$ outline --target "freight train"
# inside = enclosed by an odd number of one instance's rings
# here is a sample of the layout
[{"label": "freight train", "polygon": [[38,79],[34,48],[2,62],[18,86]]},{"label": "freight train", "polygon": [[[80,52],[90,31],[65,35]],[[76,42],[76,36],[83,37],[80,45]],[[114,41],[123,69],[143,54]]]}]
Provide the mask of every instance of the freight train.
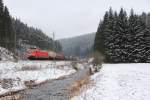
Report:
[{"label": "freight train", "polygon": [[29,48],[31,49],[27,50],[27,55],[26,53],[27,59],[32,60],[65,60],[65,56],[63,54],[54,52],[55,51],[47,51],[36,48]]}]

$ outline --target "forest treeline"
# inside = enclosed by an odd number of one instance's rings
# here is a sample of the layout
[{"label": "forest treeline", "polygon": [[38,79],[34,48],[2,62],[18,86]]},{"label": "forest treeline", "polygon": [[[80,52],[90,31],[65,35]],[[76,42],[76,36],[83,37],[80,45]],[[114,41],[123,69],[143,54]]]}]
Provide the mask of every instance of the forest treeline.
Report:
[{"label": "forest treeline", "polygon": [[0,46],[13,50],[14,50],[15,38],[14,39],[15,34],[14,36],[15,33],[13,29],[11,18],[11,15],[10,17],[9,12],[6,6],[5,7],[2,0],[0,0]]},{"label": "forest treeline", "polygon": [[12,51],[16,51],[15,50],[20,48],[20,46],[22,43],[25,44],[38,47],[39,48],[47,50],[52,50],[61,51],[62,48],[61,47],[60,43],[58,41],[54,41],[53,39],[49,37],[41,30],[37,28],[31,27],[30,27],[26,24],[25,24],[18,19],[14,18],[10,15],[8,10],[6,6],[3,4],[3,0],[0,0],[0,46],[4,47]]},{"label": "forest treeline", "polygon": [[17,48],[23,48],[19,46],[21,45],[19,44],[27,44],[33,46],[35,46],[42,49],[48,50],[52,50],[61,51],[62,49],[61,45],[60,45],[59,41],[55,41],[51,38],[47,36],[43,31],[42,33],[42,30],[32,27],[30,27],[26,24],[25,24],[18,19],[16,19],[12,18],[12,22],[13,28],[15,31],[17,43]]},{"label": "forest treeline", "polygon": [[110,63],[145,63],[150,62],[150,13],[143,13],[139,15],[139,14],[134,13],[134,11],[132,8],[129,15],[127,15],[127,13],[122,7],[121,9],[119,13],[118,13],[110,8],[108,12],[107,10],[102,21],[100,21],[97,31],[95,39],[94,48],[95,51],[99,51],[105,58],[105,62]]}]

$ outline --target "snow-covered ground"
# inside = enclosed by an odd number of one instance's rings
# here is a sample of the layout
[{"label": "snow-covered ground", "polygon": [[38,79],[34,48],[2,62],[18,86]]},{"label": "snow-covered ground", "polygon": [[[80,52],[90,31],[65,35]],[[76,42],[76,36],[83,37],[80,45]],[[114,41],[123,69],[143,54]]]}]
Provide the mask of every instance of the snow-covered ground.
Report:
[{"label": "snow-covered ground", "polygon": [[0,47],[0,60],[4,61],[7,60],[14,60],[13,53],[12,53],[6,49],[2,47]]},{"label": "snow-covered ground", "polygon": [[1,61],[0,64],[0,95],[5,93],[9,91],[19,90],[22,89],[26,88],[25,83],[23,82],[32,80],[36,83],[40,83],[44,81],[52,79],[56,79],[62,76],[67,75],[68,75],[75,72],[75,70],[70,66],[70,62],[58,61],[60,62],[46,61],[19,61],[18,63],[6,61]]},{"label": "snow-covered ground", "polygon": [[97,73],[90,78],[93,80],[94,84],[90,84],[93,86],[89,88],[91,89],[84,90],[81,94],[72,98],[72,100],[150,100],[150,64],[104,64],[102,69],[101,72]]}]

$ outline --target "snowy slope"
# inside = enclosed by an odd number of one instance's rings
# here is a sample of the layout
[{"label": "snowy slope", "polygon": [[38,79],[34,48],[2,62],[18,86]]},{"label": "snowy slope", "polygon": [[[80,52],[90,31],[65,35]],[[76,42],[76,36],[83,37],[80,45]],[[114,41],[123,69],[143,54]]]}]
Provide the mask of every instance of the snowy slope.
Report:
[{"label": "snowy slope", "polygon": [[7,60],[14,60],[13,55],[13,53],[12,53],[6,49],[1,47],[0,48],[0,60],[4,60],[2,61]]},{"label": "snowy slope", "polygon": [[63,53],[64,51],[65,55],[70,56],[77,56],[77,52],[78,52],[78,56],[87,56],[89,52],[89,51],[86,50],[90,50],[94,43],[95,35],[95,33],[91,33],[83,35],[70,38],[67,38],[59,40],[63,48]]},{"label": "snowy slope", "polygon": [[105,64],[100,72],[92,76],[91,79],[95,82],[93,83],[91,88],[83,92],[79,95],[74,97],[72,100],[150,100],[150,64]]},{"label": "snowy slope", "polygon": [[[0,63],[0,95],[5,93],[9,91],[13,91],[20,90],[26,88],[25,83],[25,81],[33,81],[37,84],[43,82],[47,80],[54,79],[56,79],[62,76],[67,75],[68,75],[75,72],[75,70],[70,66],[70,62],[58,61],[60,62],[44,61],[19,61],[18,63],[2,61]],[[8,80],[10,81],[7,81]]]}]

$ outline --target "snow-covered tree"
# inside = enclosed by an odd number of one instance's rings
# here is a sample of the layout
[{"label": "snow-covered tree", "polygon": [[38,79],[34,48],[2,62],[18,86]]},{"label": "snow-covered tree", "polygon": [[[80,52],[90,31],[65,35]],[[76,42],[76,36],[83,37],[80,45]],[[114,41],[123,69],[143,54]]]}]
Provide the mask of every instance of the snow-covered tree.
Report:
[{"label": "snow-covered tree", "polygon": [[146,20],[146,23],[144,18],[147,18],[148,21],[148,15],[145,16],[143,13],[142,16],[135,14],[134,13],[133,9],[131,9],[131,12],[129,17],[128,17],[126,12],[122,7],[119,13],[118,15],[117,12],[113,12],[113,9],[112,11],[111,7],[109,11],[105,13],[104,20],[100,22],[95,39],[94,49],[100,51],[105,57],[106,58],[105,61],[111,63],[130,63],[143,62],[147,62],[148,56],[150,52],[150,48],[148,48],[150,44],[150,38],[150,33],[148,25],[149,25],[147,21]]}]

